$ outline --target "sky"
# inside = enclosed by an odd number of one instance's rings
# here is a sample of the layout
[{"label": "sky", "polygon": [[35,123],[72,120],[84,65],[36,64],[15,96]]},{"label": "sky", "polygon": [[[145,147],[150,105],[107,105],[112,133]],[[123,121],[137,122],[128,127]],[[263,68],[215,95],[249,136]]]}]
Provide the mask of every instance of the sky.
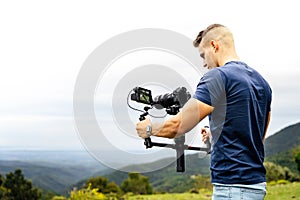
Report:
[{"label": "sky", "polygon": [[[300,121],[300,98],[299,94],[300,82],[300,58],[298,49],[300,42],[299,17],[297,1],[255,1],[218,1],[214,0],[206,1],[197,0],[183,1],[170,0],[160,1],[156,0],[148,1],[129,0],[93,1],[32,1],[0,1],[0,8],[0,97],[0,148],[28,150],[33,149],[61,149],[74,150],[81,149],[85,146],[77,131],[74,118],[73,101],[74,90],[77,78],[84,63],[93,51],[99,46],[117,35],[129,31],[146,28],[165,29],[179,33],[193,40],[198,32],[213,23],[221,23],[230,28],[234,34],[237,52],[241,59],[261,73],[270,84],[273,92],[272,115],[268,136],[273,134],[285,127]],[[105,131],[115,130],[119,136],[123,137],[122,132],[112,118],[110,105],[96,98],[99,108],[108,112],[103,114],[108,122],[103,125]],[[107,72],[113,79],[112,83],[107,80],[101,83],[106,90],[114,90],[120,77],[115,74],[120,70],[116,61]],[[137,60],[133,61],[130,57],[118,60],[123,63],[134,63],[133,67],[143,64],[143,56],[136,53]],[[113,135],[109,140],[112,142],[123,143]],[[159,55],[154,58],[159,59]]]}]

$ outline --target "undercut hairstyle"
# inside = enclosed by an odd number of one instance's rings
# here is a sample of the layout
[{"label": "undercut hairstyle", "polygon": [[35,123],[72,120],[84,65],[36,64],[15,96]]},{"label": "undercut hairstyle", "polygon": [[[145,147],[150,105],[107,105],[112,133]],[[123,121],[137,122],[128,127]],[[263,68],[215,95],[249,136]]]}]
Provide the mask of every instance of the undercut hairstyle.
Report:
[{"label": "undercut hairstyle", "polygon": [[222,27],[226,27],[224,25],[218,24],[213,24],[209,26],[204,30],[200,31],[198,35],[194,41],[193,40],[193,45],[194,47],[198,47],[200,44],[202,40],[205,36],[206,34],[207,36],[207,33],[216,28]]}]

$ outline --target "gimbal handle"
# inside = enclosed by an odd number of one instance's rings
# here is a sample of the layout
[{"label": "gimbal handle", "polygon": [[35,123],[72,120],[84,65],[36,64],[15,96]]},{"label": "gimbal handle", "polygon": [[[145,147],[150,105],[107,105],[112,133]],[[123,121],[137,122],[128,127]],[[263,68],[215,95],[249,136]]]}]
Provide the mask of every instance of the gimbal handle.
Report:
[{"label": "gimbal handle", "polygon": [[[170,145],[162,143],[158,143],[152,142],[150,137],[146,138],[145,139],[144,144],[146,147],[146,149],[151,148],[154,146],[172,148],[176,150],[177,158],[177,172],[184,172],[185,170],[185,158],[184,153],[185,147],[184,143],[185,141],[185,137],[184,135],[180,137],[175,139],[175,145]],[[146,110],[146,112],[140,115],[139,120],[141,121],[145,120],[145,116],[149,114],[148,113]]]},{"label": "gimbal handle", "polygon": [[[146,138],[145,137],[145,142],[144,143],[146,147],[147,148],[151,148],[152,147],[152,143],[150,137]],[[140,115],[139,120],[141,121],[145,120],[145,116],[149,115],[148,114],[147,110],[146,112]]]}]

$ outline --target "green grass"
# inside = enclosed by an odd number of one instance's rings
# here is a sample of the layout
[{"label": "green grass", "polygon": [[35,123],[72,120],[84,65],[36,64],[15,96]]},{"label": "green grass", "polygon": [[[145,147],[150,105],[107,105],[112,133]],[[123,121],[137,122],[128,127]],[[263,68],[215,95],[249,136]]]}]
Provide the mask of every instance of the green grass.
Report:
[{"label": "green grass", "polygon": [[[282,184],[272,185],[268,185],[267,188],[267,194],[265,198],[265,200],[300,200],[300,184],[299,182],[295,183]],[[198,194],[185,193],[175,194],[164,194],[146,195],[142,195],[130,196],[125,199],[130,200],[197,200],[207,200],[211,199],[212,191],[204,190],[200,190]]]},{"label": "green grass", "polygon": [[129,197],[128,200],[194,200],[210,200],[211,198],[211,194],[206,194],[208,195],[202,194],[196,194],[186,193],[182,193],[180,194],[165,194],[147,195],[141,195]]},{"label": "green grass", "polygon": [[295,183],[284,184],[280,184],[267,186],[267,194],[265,200],[288,200],[292,199],[296,200],[300,200],[300,183],[298,182],[293,182]]}]

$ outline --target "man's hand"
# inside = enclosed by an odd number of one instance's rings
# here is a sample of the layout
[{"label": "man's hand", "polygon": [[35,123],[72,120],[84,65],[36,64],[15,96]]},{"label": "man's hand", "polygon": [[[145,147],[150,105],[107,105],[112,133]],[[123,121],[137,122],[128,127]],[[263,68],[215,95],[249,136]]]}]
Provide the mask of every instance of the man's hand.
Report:
[{"label": "man's hand", "polygon": [[149,137],[149,136],[146,131],[147,126],[151,124],[151,122],[149,118],[144,119],[146,120],[141,121],[136,124],[136,129],[139,136],[139,137],[144,138],[144,139]]},{"label": "man's hand", "polygon": [[204,141],[205,145],[208,141],[209,143],[210,137],[210,132],[209,128],[205,127],[203,128],[201,128],[202,140],[203,143]]}]

